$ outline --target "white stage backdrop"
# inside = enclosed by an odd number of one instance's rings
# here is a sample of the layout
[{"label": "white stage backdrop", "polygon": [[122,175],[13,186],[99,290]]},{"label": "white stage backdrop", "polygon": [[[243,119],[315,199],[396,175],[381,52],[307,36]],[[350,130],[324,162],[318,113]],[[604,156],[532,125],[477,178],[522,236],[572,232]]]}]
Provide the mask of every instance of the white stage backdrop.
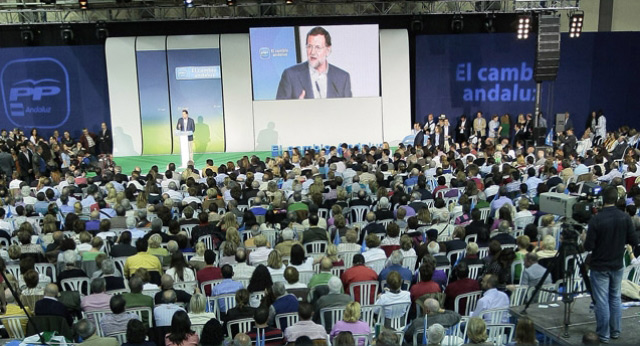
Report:
[{"label": "white stage backdrop", "polygon": [[[252,101],[249,34],[220,34],[221,69],[225,118],[226,151],[231,152],[259,150],[268,150],[275,144],[285,147],[311,145],[336,145],[343,142],[351,144],[388,141],[393,145],[399,142],[411,130],[410,117],[409,54],[407,30],[380,30],[380,57],[381,97],[340,99],[262,101]],[[106,48],[107,68],[109,85],[112,127],[114,131],[114,153],[118,156],[140,155],[142,146],[140,111],[136,64],[136,37],[107,38]],[[185,46],[199,40],[183,40]]]}]

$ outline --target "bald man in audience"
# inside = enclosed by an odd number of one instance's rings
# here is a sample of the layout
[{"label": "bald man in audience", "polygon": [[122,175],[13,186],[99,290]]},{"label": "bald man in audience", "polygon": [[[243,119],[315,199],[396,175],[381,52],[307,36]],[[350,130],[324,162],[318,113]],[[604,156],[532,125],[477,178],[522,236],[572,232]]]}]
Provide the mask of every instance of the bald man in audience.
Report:
[{"label": "bald man in audience", "polygon": [[[461,317],[457,312],[449,310],[442,309],[438,301],[432,298],[424,299],[422,306],[423,308],[423,312],[427,319],[427,326],[431,326],[435,324],[439,324],[446,328],[448,328],[456,324],[460,321]],[[414,319],[405,332],[405,341],[411,343],[414,333],[424,328],[424,317],[421,317]]]},{"label": "bald man in audience", "polygon": [[163,293],[169,290],[173,291],[177,298],[177,302],[185,304],[189,304],[191,298],[191,294],[182,290],[178,290],[174,289],[174,280],[170,275],[164,274],[161,278],[161,292],[156,293],[154,298],[155,304],[160,304],[162,301]]},{"label": "bald man in audience", "polygon": [[71,326],[73,322],[73,318],[64,304],[60,302],[57,298],[59,294],[58,286],[55,284],[47,284],[44,291],[44,297],[40,301],[36,302],[35,307],[35,316],[60,316],[65,318],[70,326]]},{"label": "bald man in audience", "polygon": [[177,299],[175,291],[170,289],[163,292],[161,292],[161,303],[154,308],[153,313],[155,321],[155,325],[158,327],[164,327],[171,326],[171,323],[173,315],[176,311],[184,311],[186,310],[176,304]]}]

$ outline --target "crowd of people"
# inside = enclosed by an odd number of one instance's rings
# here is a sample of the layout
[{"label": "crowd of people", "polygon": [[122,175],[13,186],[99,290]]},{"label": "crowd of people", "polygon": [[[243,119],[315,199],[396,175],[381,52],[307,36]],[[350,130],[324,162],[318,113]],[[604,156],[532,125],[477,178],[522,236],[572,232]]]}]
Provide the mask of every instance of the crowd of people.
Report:
[{"label": "crowd of people", "polygon": [[[478,132],[478,140],[469,142],[470,135],[458,143],[403,145],[392,151],[386,142],[380,147],[333,147],[319,151],[294,149],[275,158],[243,157],[235,162],[217,164],[211,159],[199,170],[191,161],[182,173],[171,163],[164,172],[155,165],[145,173],[138,167],[126,175],[112,160],[97,138],[78,143],[53,135],[48,142],[32,133],[32,138],[2,132],[0,154],[26,156],[33,165],[1,166],[7,179],[0,179],[0,267],[7,275],[0,297],[4,317],[25,315],[16,303],[23,302],[29,314],[60,317],[72,335],[87,344],[118,344],[111,336],[122,335],[128,345],[219,345],[226,341],[245,346],[260,339],[269,344],[308,344],[325,340],[339,345],[364,344],[363,335],[376,335],[376,345],[412,344],[414,336],[426,333],[430,344],[443,343],[445,332],[465,318],[468,343],[482,344],[487,342],[488,310],[508,308],[518,286],[536,286],[558,251],[560,221],[557,216],[540,212],[540,194],[550,191],[577,195],[584,181],[602,185],[605,210],[634,229],[615,239],[636,246],[635,230],[640,226],[636,205],[640,202],[638,152],[631,146],[637,131],[625,127],[590,141],[581,151],[576,141],[559,140],[552,148],[537,150],[519,138],[513,148],[499,127]],[[598,222],[583,233],[584,248],[597,254],[594,267],[599,273],[620,269],[598,248],[603,226]],[[516,344],[530,344],[536,340],[531,320],[521,318],[516,328]],[[469,310],[455,304],[457,296],[481,291],[477,304]],[[609,317],[598,316],[598,338],[603,341],[620,336],[619,323],[610,333],[601,326]],[[69,279],[87,278],[89,288],[85,292],[65,286]],[[71,162],[64,152],[75,149],[86,161]],[[335,322],[323,309],[344,311]],[[241,331],[236,321],[251,319],[251,326]],[[137,314],[131,308],[151,308],[152,315]],[[279,318],[286,313],[297,315],[293,322]],[[91,312],[106,312],[97,324]],[[571,126],[557,137],[574,136]],[[553,272],[544,282],[551,283],[559,279]],[[383,326],[377,332],[371,315]],[[512,274],[512,263],[522,263]]]}]

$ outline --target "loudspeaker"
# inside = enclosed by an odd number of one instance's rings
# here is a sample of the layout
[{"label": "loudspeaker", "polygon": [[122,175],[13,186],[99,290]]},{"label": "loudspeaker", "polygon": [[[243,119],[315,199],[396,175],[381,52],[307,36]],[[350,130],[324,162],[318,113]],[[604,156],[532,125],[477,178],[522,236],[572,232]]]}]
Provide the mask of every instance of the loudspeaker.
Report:
[{"label": "loudspeaker", "polygon": [[558,132],[564,132],[565,130],[566,121],[565,117],[565,113],[557,113],[556,116],[555,131]]},{"label": "loudspeaker", "polygon": [[560,15],[546,15],[540,14],[538,18],[538,29],[536,53],[534,68],[534,78],[536,82],[548,81],[552,81],[556,79],[559,66],[560,54]]}]

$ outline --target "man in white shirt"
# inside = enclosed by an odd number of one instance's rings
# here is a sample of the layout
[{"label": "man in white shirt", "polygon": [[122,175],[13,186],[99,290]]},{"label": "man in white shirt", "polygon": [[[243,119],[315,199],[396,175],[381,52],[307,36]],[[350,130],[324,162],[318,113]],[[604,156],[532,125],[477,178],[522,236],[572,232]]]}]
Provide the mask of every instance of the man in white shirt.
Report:
[{"label": "man in white shirt", "polygon": [[154,309],[153,313],[155,321],[155,325],[158,327],[164,327],[171,326],[172,319],[175,312],[180,311],[185,311],[184,309],[176,304],[177,298],[175,290],[165,290],[162,295],[162,300],[163,304],[157,305]]},{"label": "man in white shirt", "polygon": [[[483,297],[478,300],[476,308],[471,314],[471,317],[484,317],[483,311],[494,309],[509,309],[509,297],[503,292],[499,291],[495,288],[498,283],[498,277],[494,274],[487,274],[482,277],[481,286],[484,291]],[[508,318],[509,314],[505,314],[503,323],[508,323]],[[485,322],[490,323],[489,317],[485,318]]]},{"label": "man in white shirt", "polygon": [[233,267],[234,276],[233,277],[234,280],[241,279],[249,279],[252,275],[255,268],[251,266],[246,263],[246,252],[244,248],[238,248],[236,251],[235,259],[237,263]]}]

